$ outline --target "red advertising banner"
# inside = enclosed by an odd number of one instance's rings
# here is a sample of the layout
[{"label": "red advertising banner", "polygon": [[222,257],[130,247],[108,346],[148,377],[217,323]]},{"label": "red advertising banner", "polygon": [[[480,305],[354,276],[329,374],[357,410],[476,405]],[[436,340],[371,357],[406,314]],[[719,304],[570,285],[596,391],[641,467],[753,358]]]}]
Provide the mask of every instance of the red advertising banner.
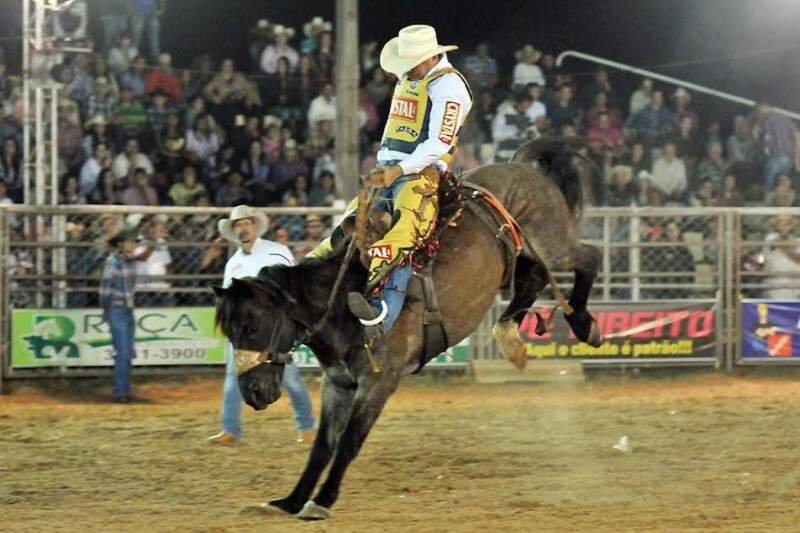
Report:
[{"label": "red advertising banner", "polygon": [[[594,348],[576,339],[559,309],[551,330],[540,337],[535,333],[537,318],[534,312],[529,313],[522,323],[520,333],[527,346],[528,355],[532,358],[630,359],[645,358],[672,359],[706,357],[715,358],[716,340],[716,308],[714,302],[694,304],[650,303],[646,304],[632,302],[589,306],[590,310],[597,321],[603,335],[604,342],[600,347]],[[544,320],[548,318],[552,308],[535,308]]]}]

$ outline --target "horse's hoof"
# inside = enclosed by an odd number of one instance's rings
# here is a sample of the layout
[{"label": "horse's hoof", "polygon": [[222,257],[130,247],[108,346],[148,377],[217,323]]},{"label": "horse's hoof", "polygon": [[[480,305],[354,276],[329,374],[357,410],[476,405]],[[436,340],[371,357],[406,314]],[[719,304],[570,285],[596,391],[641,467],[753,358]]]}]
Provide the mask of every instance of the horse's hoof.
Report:
[{"label": "horse's hoof", "polygon": [[495,324],[492,331],[493,336],[498,343],[504,356],[520,371],[526,367],[528,360],[527,352],[524,344],[520,339],[518,329],[518,325],[512,320],[506,320]]},{"label": "horse's hoof", "polygon": [[301,511],[302,507],[298,505],[293,503],[287,498],[270,500],[267,504],[261,504],[268,508],[275,510],[273,511],[294,515]]},{"label": "horse's hoof", "polygon": [[260,504],[256,504],[248,505],[242,508],[239,514],[243,516],[266,516],[264,515],[283,516],[287,512],[280,508],[274,506],[269,503],[262,503]]},{"label": "horse's hoof", "polygon": [[322,520],[330,518],[331,513],[329,509],[318,505],[312,500],[309,500],[298,514],[296,514],[296,517],[303,520]]},{"label": "horse's hoof", "polygon": [[596,348],[601,346],[603,341],[602,334],[596,322],[593,318],[592,321],[589,334],[586,342],[591,346]]}]

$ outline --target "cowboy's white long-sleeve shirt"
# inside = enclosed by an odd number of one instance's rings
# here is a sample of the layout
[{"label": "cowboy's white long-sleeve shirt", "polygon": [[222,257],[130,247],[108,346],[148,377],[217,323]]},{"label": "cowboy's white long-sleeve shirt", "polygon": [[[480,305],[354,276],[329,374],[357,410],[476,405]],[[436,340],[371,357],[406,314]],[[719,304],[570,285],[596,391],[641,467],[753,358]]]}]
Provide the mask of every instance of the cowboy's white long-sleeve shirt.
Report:
[{"label": "cowboy's white long-sleeve shirt", "polygon": [[[428,126],[428,138],[416,147],[412,153],[408,154],[383,148],[377,154],[378,163],[386,163],[392,161],[399,161],[404,174],[418,173],[431,164],[435,164],[442,170],[446,170],[447,164],[439,159],[451,150],[452,145],[440,140],[440,132],[443,126],[446,102],[457,102],[460,106],[457,121],[459,129],[463,123],[472,105],[472,100],[464,82],[458,74],[451,72],[431,81],[428,87],[431,108]],[[444,53],[442,59],[434,67],[429,74],[441,69],[453,67]],[[447,138],[448,134],[441,136]]]}]

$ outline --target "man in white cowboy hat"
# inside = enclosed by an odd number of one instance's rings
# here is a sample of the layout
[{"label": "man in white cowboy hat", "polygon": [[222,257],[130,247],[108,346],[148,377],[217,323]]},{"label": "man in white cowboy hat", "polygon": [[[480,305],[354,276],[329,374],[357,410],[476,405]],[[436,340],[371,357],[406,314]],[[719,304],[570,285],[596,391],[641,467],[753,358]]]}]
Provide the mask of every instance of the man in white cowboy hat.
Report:
[{"label": "man in white cowboy hat", "polygon": [[[259,238],[268,229],[268,219],[264,214],[246,205],[239,205],[233,209],[229,219],[219,220],[218,227],[221,237],[239,246],[236,252],[226,263],[224,272],[223,287],[229,287],[233,279],[257,276],[262,267],[278,264],[293,265],[293,256],[289,248],[282,244]],[[228,343],[226,355],[226,372],[223,391],[223,399],[221,420],[222,432],[209,438],[209,442],[219,444],[233,444],[242,437],[241,410],[242,400],[238,384],[232,346]],[[283,374],[283,385],[289,394],[299,435],[298,442],[310,443],[314,436],[314,420],[311,401],[304,383],[295,364],[287,364]]]},{"label": "man in white cowboy hat", "polygon": [[293,72],[298,65],[299,59],[299,55],[295,49],[287,43],[294,35],[294,29],[286,27],[280,24],[276,24],[273,29],[274,42],[266,47],[262,53],[260,65],[262,71],[268,74],[275,74],[277,70],[277,65],[279,58],[284,57],[289,61],[290,68]]},{"label": "man in white cowboy hat", "polygon": [[[405,290],[411,274],[410,255],[421,240],[430,234],[436,217],[437,203],[438,171],[447,170],[454,154],[460,129],[472,105],[472,95],[465,78],[449,62],[446,53],[458,47],[439,45],[434,27],[423,25],[412,25],[400,30],[399,35],[386,43],[381,52],[380,62],[383,69],[396,75],[398,79],[377,158],[378,167],[366,177],[371,185],[382,188],[377,206],[393,214],[394,224],[384,237],[369,248],[371,260],[366,297],[359,293],[348,294],[350,311],[362,321],[369,336],[380,330],[386,333],[399,315],[405,296]],[[321,255],[330,244],[326,239],[312,254]],[[355,199],[350,207],[354,210],[357,204]]]}]

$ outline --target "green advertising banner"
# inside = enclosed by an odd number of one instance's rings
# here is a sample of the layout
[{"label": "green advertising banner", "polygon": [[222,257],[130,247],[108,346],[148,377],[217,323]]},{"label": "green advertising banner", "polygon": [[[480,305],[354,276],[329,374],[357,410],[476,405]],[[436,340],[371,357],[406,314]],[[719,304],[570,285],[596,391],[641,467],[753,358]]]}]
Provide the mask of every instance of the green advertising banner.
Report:
[{"label": "green advertising banner", "polygon": [[[12,311],[11,365],[15,368],[29,368],[53,366],[109,366],[113,364],[114,350],[111,341],[110,330],[99,309],[51,309],[29,310]],[[136,309],[134,313],[136,325],[135,336],[136,357],[133,364],[138,366],[149,365],[187,365],[224,363],[225,338],[214,327],[214,308],[191,308]]]},{"label": "green advertising banner", "polygon": [[[12,310],[11,367],[16,368],[61,367],[89,367],[113,365],[114,352],[109,329],[99,309],[24,309]],[[133,364],[137,366],[162,365],[195,365],[224,364],[227,341],[214,327],[214,307],[137,309],[134,312],[136,322],[135,341],[136,357]],[[427,367],[463,366],[469,362],[468,340],[464,340],[430,362]],[[312,351],[307,346],[301,346],[294,359],[300,368],[317,368],[319,364]]]}]

